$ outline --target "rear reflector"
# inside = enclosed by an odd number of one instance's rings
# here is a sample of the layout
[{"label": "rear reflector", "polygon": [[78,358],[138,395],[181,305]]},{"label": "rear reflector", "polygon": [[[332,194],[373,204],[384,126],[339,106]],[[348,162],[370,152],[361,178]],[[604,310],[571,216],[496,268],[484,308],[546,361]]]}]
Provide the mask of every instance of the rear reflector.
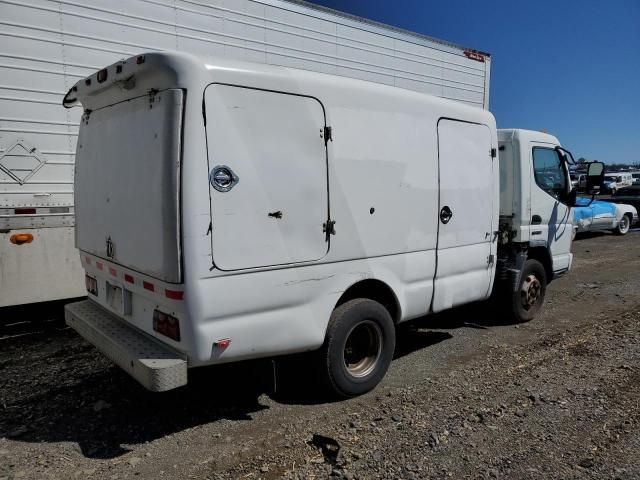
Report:
[{"label": "rear reflector", "polygon": [[176,341],[180,341],[180,333],[179,320],[171,315],[163,313],[158,310],[154,310],[153,315],[153,330]]},{"label": "rear reflector", "polygon": [[175,291],[167,289],[165,289],[165,293],[166,297],[171,299],[178,300],[183,300],[184,295],[184,291]]},{"label": "rear reflector", "polygon": [[113,276],[117,276],[117,271],[113,268],[109,267],[109,273]]},{"label": "rear reflector", "polygon": [[151,283],[146,281],[143,281],[143,285],[144,289],[148,290],[152,292],[155,290],[154,286],[155,285]]},{"label": "rear reflector", "polygon": [[94,278],[86,274],[85,279],[85,283],[87,291],[93,295],[97,297],[98,293],[97,280]]},{"label": "rear reflector", "polygon": [[36,214],[36,209],[34,208],[17,208],[15,209],[14,210],[14,214],[19,215]]},{"label": "rear reflector", "polygon": [[126,274],[124,276],[124,280],[129,283],[134,283],[134,277],[132,275]]},{"label": "rear reflector", "polygon": [[96,262],[96,266],[98,270],[103,270],[103,264],[100,262]]}]

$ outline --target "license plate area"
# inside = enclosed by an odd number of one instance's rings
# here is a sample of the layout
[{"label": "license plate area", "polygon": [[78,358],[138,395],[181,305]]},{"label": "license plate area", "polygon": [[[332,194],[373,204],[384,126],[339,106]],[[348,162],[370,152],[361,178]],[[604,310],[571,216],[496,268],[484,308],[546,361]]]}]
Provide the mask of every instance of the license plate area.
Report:
[{"label": "license plate area", "polygon": [[112,283],[108,281],[106,283],[106,300],[108,307],[112,309],[115,312],[122,316],[131,314],[131,294],[128,290],[124,289],[122,285]]}]

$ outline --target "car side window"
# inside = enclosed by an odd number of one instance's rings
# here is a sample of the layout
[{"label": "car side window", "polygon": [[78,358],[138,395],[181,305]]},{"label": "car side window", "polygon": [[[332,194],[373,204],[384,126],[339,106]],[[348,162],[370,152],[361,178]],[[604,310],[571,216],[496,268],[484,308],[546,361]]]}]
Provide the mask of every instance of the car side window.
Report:
[{"label": "car side window", "polygon": [[533,164],[535,180],[538,186],[553,197],[560,200],[566,190],[566,173],[557,151],[553,149],[540,147],[533,147]]}]

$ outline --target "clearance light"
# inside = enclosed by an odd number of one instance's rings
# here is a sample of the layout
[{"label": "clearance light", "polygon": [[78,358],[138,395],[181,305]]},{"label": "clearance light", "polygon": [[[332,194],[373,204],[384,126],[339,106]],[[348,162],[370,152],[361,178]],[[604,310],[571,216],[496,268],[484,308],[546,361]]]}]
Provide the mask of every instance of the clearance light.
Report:
[{"label": "clearance light", "polygon": [[158,310],[154,310],[153,315],[153,330],[176,341],[180,341],[180,333],[179,320],[171,315],[163,313]]},{"label": "clearance light", "polygon": [[221,349],[226,349],[231,343],[231,339],[225,338],[227,339],[221,339],[215,342],[214,341],[214,346]]},{"label": "clearance light", "polygon": [[98,295],[98,290],[97,279],[92,277],[88,275],[85,275],[85,280],[86,290],[93,295],[96,296]]},{"label": "clearance light", "polygon": [[108,70],[106,69],[101,69],[97,74],[97,79],[98,83],[102,83],[105,81],[106,81],[108,74]]},{"label": "clearance light", "polygon": [[175,300],[183,300],[184,296],[184,292],[182,291],[177,291],[166,289],[165,290],[165,296],[168,298]]},{"label": "clearance light", "polygon": [[32,242],[34,238],[32,234],[24,233],[18,233],[20,234],[15,234],[10,237],[10,241],[12,244],[19,245]]}]

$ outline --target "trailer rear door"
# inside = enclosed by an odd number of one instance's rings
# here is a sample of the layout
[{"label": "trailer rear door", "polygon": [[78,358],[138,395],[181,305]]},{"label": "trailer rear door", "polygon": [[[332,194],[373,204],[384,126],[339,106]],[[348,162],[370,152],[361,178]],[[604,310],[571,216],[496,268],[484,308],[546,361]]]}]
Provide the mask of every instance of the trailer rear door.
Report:
[{"label": "trailer rear door", "polygon": [[327,157],[324,136],[325,119],[323,106],[317,99],[305,96],[234,86],[213,84],[206,88],[205,94],[212,230],[212,249],[214,265],[221,270],[234,270],[315,261],[326,255],[329,245],[322,226],[328,219]]}]

